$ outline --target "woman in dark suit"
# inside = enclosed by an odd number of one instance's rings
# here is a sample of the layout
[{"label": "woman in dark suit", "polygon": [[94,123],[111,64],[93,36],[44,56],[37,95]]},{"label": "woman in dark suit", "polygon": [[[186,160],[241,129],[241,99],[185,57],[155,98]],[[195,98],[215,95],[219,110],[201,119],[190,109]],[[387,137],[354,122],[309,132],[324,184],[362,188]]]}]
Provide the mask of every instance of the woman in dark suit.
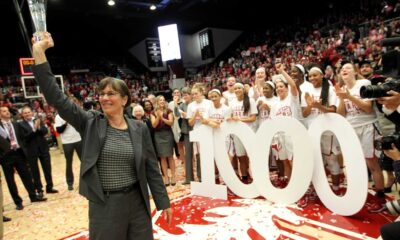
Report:
[{"label": "woman in dark suit", "polygon": [[41,41],[32,40],[33,56],[35,60],[34,74],[48,103],[57,109],[61,117],[69,123],[81,134],[83,147],[80,180],[80,193],[89,200],[89,229],[90,239],[153,239],[153,235],[148,188],[148,184],[158,210],[163,210],[168,222],[172,220],[172,212],[170,208],[170,202],[162,179],[154,150],[151,143],[150,134],[145,124],[136,121],[123,114],[124,107],[131,102],[127,85],[121,80],[108,77],[99,82],[99,101],[103,112],[93,111],[85,111],[73,103],[68,98],[58,87],[45,54],[46,50],[54,46],[51,36],[48,32],[41,34]]}]

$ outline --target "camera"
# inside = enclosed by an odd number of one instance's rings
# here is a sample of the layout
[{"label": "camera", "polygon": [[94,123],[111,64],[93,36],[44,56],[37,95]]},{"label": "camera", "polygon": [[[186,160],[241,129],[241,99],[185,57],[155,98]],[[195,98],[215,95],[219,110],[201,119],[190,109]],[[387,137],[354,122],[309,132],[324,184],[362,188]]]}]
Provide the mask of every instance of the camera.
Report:
[{"label": "camera", "polygon": [[[371,85],[361,87],[360,92],[361,98],[377,98],[381,97],[388,96],[387,92],[391,90],[398,92],[400,92],[400,52],[395,49],[389,51],[382,55],[382,68],[379,72],[385,77],[389,77],[392,79],[386,79],[382,77],[371,79]],[[394,37],[392,38],[388,38],[381,40],[381,46],[384,47],[400,46],[400,37]]]},{"label": "camera", "polygon": [[393,216],[397,216],[400,215],[400,199],[396,200],[390,201],[387,201],[385,205],[388,210]]},{"label": "camera", "polygon": [[[363,98],[378,98],[380,97],[389,96],[387,93],[388,91],[393,90],[397,92],[400,92],[400,79],[392,79],[377,85],[362,86],[360,90],[360,96]],[[371,80],[372,84],[374,81]],[[375,82],[379,82],[380,81],[375,81]]]},{"label": "camera", "polygon": [[395,144],[396,148],[400,149],[400,134],[398,133],[395,133],[388,135],[381,138],[381,140],[376,140],[375,142],[375,146],[376,150],[385,150],[392,149],[392,144]]}]

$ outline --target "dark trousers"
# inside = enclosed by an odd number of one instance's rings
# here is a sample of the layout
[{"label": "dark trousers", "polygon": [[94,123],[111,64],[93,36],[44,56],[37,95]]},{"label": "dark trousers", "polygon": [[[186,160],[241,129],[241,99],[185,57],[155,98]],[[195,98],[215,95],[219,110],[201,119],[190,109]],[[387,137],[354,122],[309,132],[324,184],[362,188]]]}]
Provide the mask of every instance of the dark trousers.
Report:
[{"label": "dark trousers", "polygon": [[4,174],[8,188],[15,204],[21,204],[23,199],[19,196],[17,187],[14,176],[14,168],[18,172],[25,188],[29,194],[30,199],[36,198],[36,194],[32,180],[32,176],[30,171],[25,157],[21,149],[16,151],[10,151],[3,159],[2,165]]},{"label": "dark trousers", "polygon": [[178,143],[174,141],[174,152],[176,157],[179,158],[180,156],[179,148],[178,147]]},{"label": "dark trousers", "polygon": [[46,190],[49,190],[53,188],[52,174],[51,171],[51,158],[49,152],[45,152],[47,153],[42,153],[38,156],[28,156],[28,161],[32,174],[33,178],[34,186],[37,192],[43,192],[43,186],[41,180],[40,171],[38,165],[38,158],[40,161],[46,182]]},{"label": "dark trousers", "polygon": [[151,218],[146,208],[146,206],[140,191],[140,187],[138,183],[131,192],[125,193],[106,194],[105,199],[105,204],[100,204],[89,201],[89,236],[90,240],[108,240],[112,239],[125,240],[149,240],[153,239],[153,234]]},{"label": "dark trousers", "polygon": [[395,222],[387,224],[386,224],[381,227],[381,236],[383,240],[396,240],[400,239],[400,222]]},{"label": "dark trousers", "polygon": [[183,134],[185,153],[185,170],[186,182],[194,181],[193,166],[193,144],[189,139],[189,134]]},{"label": "dark trousers", "polygon": [[74,182],[74,176],[72,167],[73,163],[73,157],[74,149],[77,153],[80,161],[81,159],[82,146],[81,141],[77,142],[68,144],[63,144],[64,155],[66,160],[66,181],[68,186],[73,186]]}]

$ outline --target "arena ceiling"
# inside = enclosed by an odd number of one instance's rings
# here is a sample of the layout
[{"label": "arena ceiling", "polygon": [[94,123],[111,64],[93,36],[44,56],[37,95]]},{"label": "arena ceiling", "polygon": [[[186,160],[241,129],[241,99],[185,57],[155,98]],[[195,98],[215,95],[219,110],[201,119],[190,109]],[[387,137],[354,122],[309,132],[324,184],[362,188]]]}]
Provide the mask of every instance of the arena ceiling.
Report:
[{"label": "arena ceiling", "polygon": [[[321,1],[317,0],[293,1],[258,1],[252,0],[248,1],[234,0],[115,0],[116,4],[112,7],[107,5],[107,0],[47,0],[47,17],[48,29],[52,34],[58,47],[54,50],[69,54],[82,54],[86,52],[99,55],[108,54],[117,54],[124,52],[137,42],[147,37],[157,37],[157,26],[172,23],[177,23],[180,32],[187,34],[193,33],[205,27],[217,27],[244,30],[264,30],[275,24],[293,21],[293,18],[308,18],[314,15],[319,15],[323,12],[334,11],[350,4],[356,5],[360,2],[369,0],[350,1],[340,0]],[[26,42],[22,36],[16,11],[13,2],[23,3],[22,8],[22,15],[25,21],[29,35],[33,33],[26,0],[6,0],[0,2],[0,22],[2,26],[2,42],[5,42],[7,47],[2,52],[3,56],[24,55],[29,54]],[[151,11],[148,7],[153,4],[159,8],[155,11]]]}]

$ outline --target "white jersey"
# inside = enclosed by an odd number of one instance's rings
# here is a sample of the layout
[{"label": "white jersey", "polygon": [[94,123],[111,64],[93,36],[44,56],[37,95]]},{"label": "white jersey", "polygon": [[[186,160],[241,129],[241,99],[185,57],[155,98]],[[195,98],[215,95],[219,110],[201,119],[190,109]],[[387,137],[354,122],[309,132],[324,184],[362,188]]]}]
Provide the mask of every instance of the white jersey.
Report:
[{"label": "white jersey", "polygon": [[255,88],[255,86],[254,86],[250,88],[248,94],[249,98],[256,100],[257,99],[262,96],[263,96],[262,88],[260,89]]},{"label": "white jersey", "polygon": [[[320,97],[321,95],[322,87],[314,88],[314,87],[304,92],[302,92],[301,103],[301,107],[307,107],[307,104],[305,98],[305,93],[307,92],[308,93],[312,96],[315,101],[321,101]],[[324,113],[322,112],[316,108],[312,108],[310,113],[309,116],[304,119],[305,124],[308,128],[312,122],[318,115]],[[337,97],[332,86],[329,86],[328,95],[328,106],[335,106],[337,101]]]},{"label": "white jersey", "polygon": [[[300,95],[301,94],[304,92],[309,92],[311,88],[312,90],[314,87],[310,82],[306,81],[304,81],[299,87],[300,91]],[[299,108],[297,110],[298,112],[296,113],[297,117],[296,118],[306,126],[305,120],[302,114],[301,108],[299,104]],[[302,101],[301,99],[300,101]]]},{"label": "white jersey", "polygon": [[[258,111],[257,110],[256,104],[254,99],[250,98],[249,99],[250,103],[250,107],[249,111],[245,114],[244,112],[243,101],[240,101],[236,99],[232,101],[232,103],[230,107],[232,112],[232,116],[235,116],[240,118],[243,117],[250,117],[250,115],[257,115]],[[247,122],[248,125],[254,130],[256,130],[256,123],[254,122]]]},{"label": "white jersey", "polygon": [[256,104],[258,107],[259,102],[261,102],[268,105],[270,109],[269,111],[265,109],[259,109],[258,118],[258,123],[260,124],[269,118],[270,118],[270,114],[272,110],[273,107],[275,107],[277,101],[279,101],[279,100],[276,96],[270,97],[272,98],[267,98],[264,96],[257,98]]},{"label": "white jersey", "polygon": [[[375,112],[373,111],[370,113],[366,113],[355,104],[351,101],[345,98],[344,103],[345,101],[346,114],[346,118],[353,127],[357,127],[367,125],[373,123],[377,121],[377,117]],[[354,86],[350,89],[349,89],[345,86],[349,91],[351,95],[359,99],[361,98],[360,95],[360,90],[362,86],[366,86],[371,85],[370,81],[365,79],[363,80],[357,80]],[[340,101],[339,99],[337,102],[337,106],[339,105]]]},{"label": "white jersey", "polygon": [[232,100],[237,99],[236,94],[234,92],[232,93],[228,91],[224,91],[222,94],[225,99],[227,99],[227,102],[224,102],[225,104],[229,106],[232,101]]},{"label": "white jersey", "polygon": [[[209,110],[213,104],[211,101],[207,99],[204,99],[199,103],[195,101],[192,102],[188,105],[187,114],[186,118],[189,119],[193,117],[197,110],[199,111],[200,115],[204,118],[209,118],[209,114],[208,116]],[[197,127],[201,125],[201,119],[202,118],[198,117],[195,122],[194,127]]]},{"label": "white jersey", "polygon": [[213,104],[209,110],[209,114],[208,114],[210,119],[218,120],[218,122],[222,122],[226,120],[227,118],[231,117],[231,109],[227,106],[223,104],[218,108],[215,108],[215,107]]},{"label": "white jersey", "polygon": [[297,96],[292,96],[289,90],[289,92],[288,96],[284,99],[282,100],[278,98],[278,100],[275,105],[276,106],[271,109],[270,117],[273,118],[279,116],[293,117],[297,119],[298,119],[298,109],[300,108],[300,104],[299,97]]},{"label": "white jersey", "polygon": [[[63,144],[68,144],[75,143],[81,141],[81,137],[80,135],[72,125],[68,124],[65,129],[60,135],[61,139]],[[59,114],[57,114],[55,118],[55,120],[54,127],[56,128],[61,126],[65,124],[67,122],[61,118]]]},{"label": "white jersey", "polygon": [[310,91],[309,90],[314,88],[313,84],[307,81],[304,81],[299,87],[301,92],[303,93],[304,92]]}]

